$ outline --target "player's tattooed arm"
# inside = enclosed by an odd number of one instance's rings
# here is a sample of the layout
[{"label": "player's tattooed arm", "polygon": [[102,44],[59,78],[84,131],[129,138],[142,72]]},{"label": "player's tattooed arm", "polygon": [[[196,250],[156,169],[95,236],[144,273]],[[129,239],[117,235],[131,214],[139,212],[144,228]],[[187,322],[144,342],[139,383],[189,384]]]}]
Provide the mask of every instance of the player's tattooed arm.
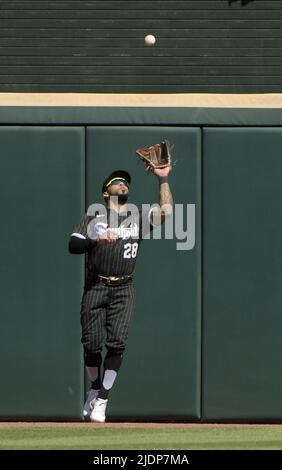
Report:
[{"label": "player's tattooed arm", "polygon": [[153,211],[153,225],[159,225],[164,222],[166,218],[172,215],[173,209],[173,198],[172,194],[168,180],[168,176],[171,170],[171,167],[167,167],[167,168],[155,170],[154,173],[159,179],[160,189],[159,200],[159,204],[160,208],[155,208]]},{"label": "player's tattooed arm", "polygon": [[164,211],[166,210],[165,208],[166,206],[170,213],[169,215],[171,214],[171,210],[173,205],[173,198],[172,194],[167,177],[165,178],[159,178],[160,186],[160,207],[163,208],[164,206]]}]

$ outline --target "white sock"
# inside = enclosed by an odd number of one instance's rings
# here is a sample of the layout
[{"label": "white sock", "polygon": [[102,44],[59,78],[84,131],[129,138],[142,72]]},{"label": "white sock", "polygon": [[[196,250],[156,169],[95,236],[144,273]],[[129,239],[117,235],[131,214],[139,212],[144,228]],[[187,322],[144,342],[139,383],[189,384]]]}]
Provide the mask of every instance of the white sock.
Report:
[{"label": "white sock", "polygon": [[103,382],[103,386],[106,390],[110,390],[112,387],[116,378],[117,374],[117,372],[113,370],[106,370],[104,374]]}]

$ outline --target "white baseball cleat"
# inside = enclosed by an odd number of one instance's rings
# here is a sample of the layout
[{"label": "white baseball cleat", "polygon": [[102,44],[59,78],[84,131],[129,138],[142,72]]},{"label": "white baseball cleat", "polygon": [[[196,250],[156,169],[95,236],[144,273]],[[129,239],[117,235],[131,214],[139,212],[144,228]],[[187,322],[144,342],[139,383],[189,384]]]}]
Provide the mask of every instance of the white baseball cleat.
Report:
[{"label": "white baseball cleat", "polygon": [[105,413],[107,405],[108,400],[107,399],[103,399],[97,398],[94,403],[94,406],[90,416],[90,420],[94,422],[104,423],[105,421]]},{"label": "white baseball cleat", "polygon": [[99,391],[98,390],[90,389],[87,393],[88,396],[83,408],[83,418],[86,419],[90,418],[90,415],[93,409],[93,405],[95,400],[97,396]]}]

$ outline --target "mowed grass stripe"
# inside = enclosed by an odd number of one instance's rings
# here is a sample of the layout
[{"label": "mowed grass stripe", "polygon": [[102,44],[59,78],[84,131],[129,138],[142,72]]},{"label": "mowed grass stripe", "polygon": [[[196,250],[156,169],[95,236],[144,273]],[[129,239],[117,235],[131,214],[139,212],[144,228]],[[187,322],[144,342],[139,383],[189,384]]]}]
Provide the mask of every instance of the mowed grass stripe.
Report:
[{"label": "mowed grass stripe", "polygon": [[165,450],[231,449],[282,449],[282,427],[243,427],[185,428],[169,429],[171,428],[155,429],[139,428],[135,429],[101,428],[97,427],[77,428],[62,427],[58,428],[42,427],[12,427],[0,428],[0,449],[21,450],[52,449],[56,450],[71,449],[100,450]]}]

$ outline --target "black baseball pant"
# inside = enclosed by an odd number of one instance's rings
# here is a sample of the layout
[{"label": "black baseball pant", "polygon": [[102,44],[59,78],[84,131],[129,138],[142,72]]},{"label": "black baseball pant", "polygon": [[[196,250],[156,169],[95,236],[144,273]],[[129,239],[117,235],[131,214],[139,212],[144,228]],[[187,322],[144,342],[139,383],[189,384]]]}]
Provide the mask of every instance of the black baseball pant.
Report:
[{"label": "black baseball pant", "polygon": [[81,305],[81,321],[82,333],[81,340],[84,350],[84,361],[86,366],[97,366],[97,356],[100,356],[104,343],[108,351],[108,355],[122,355],[125,348],[134,307],[134,287],[131,280],[128,283],[117,286],[108,286],[100,282],[86,288],[83,295]]}]

